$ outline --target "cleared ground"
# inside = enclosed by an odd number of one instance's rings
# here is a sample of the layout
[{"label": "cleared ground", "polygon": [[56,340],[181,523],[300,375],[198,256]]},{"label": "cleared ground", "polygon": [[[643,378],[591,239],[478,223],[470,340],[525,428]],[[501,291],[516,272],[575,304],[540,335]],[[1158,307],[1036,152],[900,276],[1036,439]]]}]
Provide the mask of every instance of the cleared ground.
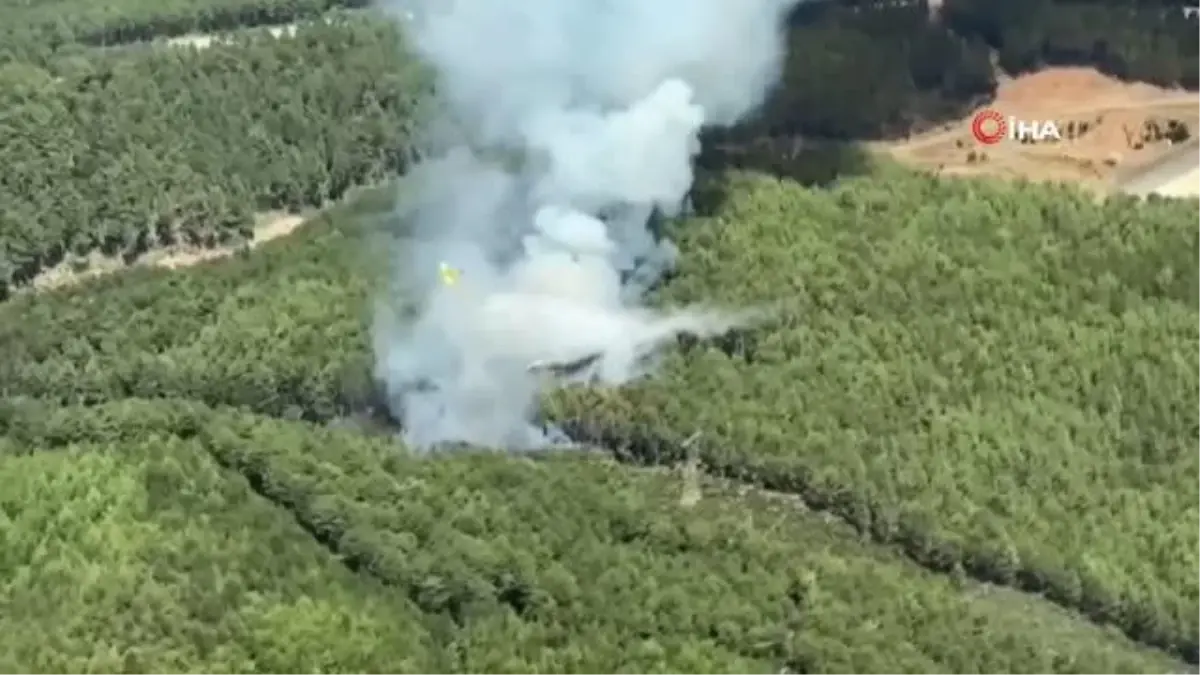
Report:
[{"label": "cleared ground", "polygon": [[1060,143],[1023,144],[1009,141],[985,147],[971,136],[971,117],[902,141],[875,145],[904,163],[929,169],[944,175],[989,175],[1037,180],[1077,182],[1107,193],[1138,177],[1143,170],[1155,169],[1153,180],[1165,180],[1160,163],[1175,150],[1169,140],[1145,139],[1148,128],[1155,125],[1164,130],[1173,119],[1189,128],[1194,135],[1200,123],[1200,100],[1195,92],[1164,89],[1145,84],[1123,83],[1089,68],[1054,68],[1000,82],[996,100],[984,107],[1025,120],[1053,120],[1065,135],[1068,128],[1086,126],[1086,131]]}]

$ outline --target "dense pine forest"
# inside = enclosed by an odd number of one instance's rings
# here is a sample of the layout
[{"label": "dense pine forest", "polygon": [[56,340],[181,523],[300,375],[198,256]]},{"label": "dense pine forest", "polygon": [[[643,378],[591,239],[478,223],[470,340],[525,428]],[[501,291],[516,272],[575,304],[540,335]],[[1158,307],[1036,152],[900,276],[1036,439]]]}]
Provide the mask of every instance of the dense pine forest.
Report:
[{"label": "dense pine forest", "polygon": [[4,198],[0,207],[0,226],[6,249],[0,259],[0,292],[67,258],[96,250],[129,256],[177,242],[207,247],[249,235],[255,211],[297,210],[340,198],[353,186],[374,183],[404,171],[407,156],[406,139],[423,87],[420,69],[399,59],[400,43],[393,25],[352,19],[307,27],[295,40],[278,40],[261,31],[232,44],[197,50],[166,48],[103,54],[73,65],[57,79],[32,67],[9,66],[0,134],[9,140],[0,147],[6,170],[0,177]]},{"label": "dense pine forest", "polygon": [[998,72],[1019,73],[1050,65],[1092,65],[1118,77],[1195,90],[1198,85],[1200,25],[1195,14],[1185,15],[1179,2],[1100,2],[1048,0],[946,0],[934,21],[927,2],[882,3],[875,0],[801,3],[794,14],[783,84],[751,133],[849,139],[893,137],[963,114],[994,93]]},{"label": "dense pine forest", "polygon": [[[1,159],[9,169],[0,175],[0,298],[48,267],[92,251],[131,257],[157,246],[182,241],[203,247],[247,237],[254,211],[310,208],[341,197],[351,187],[402,173],[409,155],[405,142],[427,83],[421,68],[405,58],[395,23],[356,13],[305,26],[294,39],[280,40],[253,30],[231,42],[200,50],[153,47],[96,50],[88,44],[129,45],[136,39],[239,24],[255,25],[316,15],[325,5],[261,5],[183,0],[168,6],[133,4],[126,12],[99,6],[0,0],[13,4],[12,38],[0,40]],[[925,2],[879,7],[857,2],[800,4],[793,17],[788,56],[781,82],[759,114],[736,129],[712,133],[703,165],[723,164],[723,146],[752,139],[801,137],[841,141],[900,136],[961,115],[994,94],[998,70],[990,55],[1025,45],[1019,69],[1059,63],[1094,63],[1125,76],[1195,89],[1197,19],[1177,6],[1105,4],[1067,5],[1023,0],[1011,6],[954,0],[944,5],[946,20],[931,22]],[[1104,25],[1075,29],[1097,38],[1086,58],[1029,32],[1046,22],[1020,19],[1044,14]],[[769,157],[755,157],[752,164],[779,172],[811,174],[822,170]],[[60,43],[40,35],[51,25],[62,34]],[[1147,26],[1129,32],[1129,15]],[[1073,32],[1052,32],[1054,41]]]},{"label": "dense pine forest", "polygon": [[[932,21],[928,4],[846,0],[800,4],[789,20],[789,49],[781,82],[758,113],[735,129],[706,134],[692,214],[666,226],[684,253],[677,274],[653,293],[654,304],[777,305],[770,322],[714,340],[680,340],[656,376],[620,389],[570,388],[547,396],[543,412],[587,449],[518,456],[482,449],[426,457],[402,445],[372,373],[370,317],[385,268],[380,237],[404,228],[396,213],[432,79],[408,53],[399,24],[379,9],[328,0],[0,1],[0,413],[1,528],[7,582],[0,591],[0,670],[20,672],[1196,672],[1198,657],[1200,343],[1200,204],[1195,200],[1106,198],[1063,186],[933,178],[854,151],[852,141],[903,136],[960,115],[994,95],[998,77],[1054,65],[1090,65],[1122,78],[1195,90],[1198,20],[1179,3],[1120,0],[947,0]],[[221,260],[175,270],[137,267],[47,292],[29,288],[39,272],[98,253],[130,259],[163,246],[211,247],[249,240],[256,216],[269,210],[314,214],[300,232]],[[721,149],[767,137],[820,139],[834,149],[735,170]],[[163,38],[228,29],[232,38],[205,48],[168,46]],[[295,36],[273,37],[263,27],[297,21]]]}]

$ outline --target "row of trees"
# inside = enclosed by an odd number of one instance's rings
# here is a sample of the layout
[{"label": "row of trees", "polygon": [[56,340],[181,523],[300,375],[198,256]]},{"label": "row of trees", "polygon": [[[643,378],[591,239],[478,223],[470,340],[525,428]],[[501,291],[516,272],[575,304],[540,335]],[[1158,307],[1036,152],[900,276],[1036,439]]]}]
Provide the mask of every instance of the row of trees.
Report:
[{"label": "row of trees", "polygon": [[760,115],[733,135],[841,139],[854,139],[903,135],[935,122],[958,117],[994,94],[996,82],[987,46],[980,41],[967,41],[928,19],[928,9],[919,3],[859,11],[831,5],[790,29],[782,78]]},{"label": "row of trees", "polygon": [[[1179,2],[1090,2],[1086,0],[946,0],[936,21],[927,1],[885,2],[862,0],[827,0],[799,3],[792,17],[787,73],[777,95],[754,129],[758,133],[830,138],[895,136],[912,132],[925,125],[958,116],[994,92],[996,72],[990,54],[996,49],[1000,68],[1010,72],[1028,71],[1049,64],[1094,65],[1120,77],[1172,86],[1197,87],[1198,29],[1196,14],[1185,14]],[[108,45],[196,31],[214,31],[314,17],[334,7],[359,7],[366,0],[172,0],[167,4],[128,0],[114,6],[68,0],[50,4],[0,0],[0,7],[10,19],[0,31],[0,59],[54,63],[54,54],[77,53],[80,45]]]},{"label": "row of trees", "polygon": [[[1159,0],[1151,2],[1068,0],[1013,0],[1009,3],[990,0],[946,0],[943,11],[947,26],[965,37],[982,39],[998,51],[998,64],[1008,72],[1030,71],[1047,64],[1068,65],[1093,65],[1117,77],[1191,89],[1197,89],[1200,57],[1200,27],[1193,2]],[[1184,12],[1189,4],[1192,11]]]},{"label": "row of trees", "polygon": [[390,441],[173,399],[127,400],[64,408],[0,399],[0,476],[5,479],[6,547],[2,571],[24,583],[0,587],[0,599],[13,608],[0,617],[0,648],[13,670],[75,670],[291,672],[885,672],[1170,672],[1182,668],[1164,656],[1132,647],[1038,599],[1019,603],[969,582],[948,583],[802,509],[700,477],[634,469],[593,457],[545,456],[536,461],[480,452],[426,462]]},{"label": "row of trees", "polygon": [[[344,193],[349,186],[402,170],[408,129],[423,75],[403,56],[395,26],[365,18],[305,27],[297,40],[258,39],[198,52],[143,49],[110,53],[77,51],[80,45],[172,33],[171,22],[209,22],[200,29],[278,20],[324,12],[333,0],[305,0],[288,4],[202,3],[197,0],[178,0],[165,7],[133,3],[59,13],[60,39],[43,39],[51,5],[15,3],[5,29],[26,35],[27,40],[0,40],[1,45],[40,44],[53,56],[0,62],[0,100],[5,106],[0,178],[0,294],[67,256],[97,249],[132,254],[179,238],[204,245],[248,235],[253,210],[311,206]],[[1177,62],[1195,64],[1195,29],[1186,45],[1177,26],[1196,26],[1175,7],[1090,3],[1062,5],[1045,0],[1023,0],[1002,12],[995,3],[952,0],[946,7],[946,22],[930,22],[927,4],[845,2],[801,3],[793,20],[783,79],[758,115],[733,131],[712,134],[704,161],[730,159],[713,148],[745,147],[748,139],[855,139],[901,135],[963,114],[994,93],[995,77],[989,50],[1034,43],[1014,36],[1059,17],[1127,17],[1123,31],[1168,15],[1174,21],[1132,32],[1193,55]],[[754,150],[757,160],[780,157],[769,143]],[[94,40],[83,35],[102,23],[111,34]],[[1031,14],[1046,21],[1021,23]]]},{"label": "row of trees", "polygon": [[28,64],[0,68],[0,103],[4,108],[0,126],[0,258],[0,293],[70,255],[83,255],[98,249],[110,254],[135,255],[151,247],[178,242],[207,245],[248,236],[255,211],[312,207],[340,197],[349,189],[403,171],[414,112],[423,93],[424,73],[401,58],[397,32],[389,24],[353,21],[310,26],[294,39],[279,40],[264,36],[201,50],[166,48],[105,55],[63,66],[59,78]]},{"label": "row of trees", "polygon": [[836,139],[896,137],[909,134],[931,124],[958,118],[995,94],[997,68],[1015,74],[1051,65],[1093,65],[1118,77],[1196,90],[1200,25],[1195,14],[1186,14],[1178,4],[1101,2],[1057,0],[946,0],[939,13],[932,13],[927,0],[897,3],[860,0],[801,3],[793,14],[784,79],[759,119],[743,128],[741,136],[801,136],[809,138]]},{"label": "row of trees", "polygon": [[679,227],[676,244],[695,257],[663,292],[666,303],[780,308],[765,326],[711,345],[696,345],[672,356],[663,373],[618,393],[571,388],[556,400],[554,418],[573,421],[583,437],[620,445],[646,461],[683,455],[682,440],[700,432],[690,452],[721,473],[792,493],[838,513],[877,540],[895,543],[925,565],[1039,593],[1194,663],[1197,657],[1197,530],[1195,430],[1200,426],[1197,334],[1197,202],[1119,199],[1100,204],[1083,192],[893,175],[884,180],[846,182],[830,191],[807,191],[775,180],[743,179],[713,218]]},{"label": "row of trees", "polygon": [[[551,415],[598,441],[627,448],[639,461],[674,461],[684,452],[678,441],[700,431],[694,451],[710,469],[803,496],[931,568],[1033,591],[1195,663],[1197,512],[1194,489],[1197,414],[1195,202],[1116,200],[1097,205],[1090,195],[1041,187],[937,180],[898,172],[814,192],[764,178],[739,182],[714,217],[678,225],[679,244],[692,263],[664,289],[664,302],[780,307],[772,321],[722,344],[693,346],[672,355],[662,376],[621,392],[564,392],[551,403]],[[374,398],[368,314],[382,274],[365,229],[334,215],[293,239],[217,265],[167,273],[144,271],[103,280],[89,290],[20,298],[0,307],[0,378],[5,392],[62,404],[89,404],[132,397],[174,397],[324,423],[366,408]],[[737,222],[736,237],[717,230]]]},{"label": "row of trees", "polygon": [[46,64],[65,53],[82,53],[86,48],[127,44],[133,42],[200,32],[228,31],[238,28],[282,24],[318,17],[333,9],[366,7],[368,0],[124,0],[114,3],[100,3],[83,0],[57,0],[53,2],[28,2],[24,0],[0,0],[0,12],[5,18],[0,24],[0,64],[11,61],[22,61]]},{"label": "row of trees", "polygon": [[102,407],[46,410],[0,399],[0,476],[6,487],[0,498],[0,528],[6,545],[0,573],[21,581],[0,587],[0,653],[6,669],[34,672],[438,672],[438,666],[423,619],[399,589],[385,589],[373,580],[353,574],[280,509],[253,492],[245,479],[215,463],[195,434],[205,429],[206,409],[186,402],[124,402]]}]

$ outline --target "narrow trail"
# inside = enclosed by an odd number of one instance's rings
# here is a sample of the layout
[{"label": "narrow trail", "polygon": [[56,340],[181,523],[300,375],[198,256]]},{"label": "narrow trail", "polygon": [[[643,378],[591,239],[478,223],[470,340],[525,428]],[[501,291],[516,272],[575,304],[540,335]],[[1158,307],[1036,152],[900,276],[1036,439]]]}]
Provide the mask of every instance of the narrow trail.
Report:
[{"label": "narrow trail", "polygon": [[[173,269],[189,267],[203,262],[227,257],[240,250],[254,247],[292,233],[304,223],[305,217],[288,213],[269,212],[257,215],[253,238],[249,241],[235,245],[201,248],[190,246],[173,246],[147,252],[129,264],[119,256],[110,256],[94,253],[81,259],[66,261],[41,272],[28,284],[15,291],[19,293],[38,292],[75,285],[105,275],[140,266]],[[237,35],[236,31],[188,34],[157,42],[171,47],[204,49],[218,43],[230,41]],[[284,24],[260,27],[276,38],[294,36],[303,22],[292,22]]]},{"label": "narrow trail", "polygon": [[303,216],[285,213],[268,213],[259,215],[252,240],[235,245],[204,248],[185,246],[176,246],[153,250],[142,255],[131,263],[127,263],[118,256],[107,256],[97,253],[80,260],[63,262],[38,274],[28,285],[18,290],[17,293],[38,292],[75,285],[105,275],[140,266],[173,269],[188,267],[207,261],[225,258],[241,250],[258,246],[296,231],[307,220]]}]

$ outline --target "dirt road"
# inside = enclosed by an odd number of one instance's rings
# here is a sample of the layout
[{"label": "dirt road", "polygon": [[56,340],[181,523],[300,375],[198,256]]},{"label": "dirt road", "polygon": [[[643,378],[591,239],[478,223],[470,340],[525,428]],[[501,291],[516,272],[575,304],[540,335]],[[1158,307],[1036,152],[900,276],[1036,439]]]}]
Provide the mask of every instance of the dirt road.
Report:
[{"label": "dirt road", "polygon": [[119,257],[110,257],[94,254],[85,259],[62,263],[37,275],[28,286],[21,288],[16,292],[39,291],[77,284],[102,275],[113,273],[132,266],[145,266],[175,269],[229,256],[241,248],[254,247],[292,233],[304,223],[304,217],[294,214],[269,213],[260,215],[256,225],[253,240],[237,246],[228,246],[206,249],[179,246],[150,251],[128,265]]},{"label": "dirt road", "polygon": [[1184,197],[1200,196],[1200,140],[1195,138],[1170,151],[1156,161],[1149,165],[1116,177],[1114,184],[1118,190],[1131,194],[1144,195],[1153,193],[1165,196]]}]

